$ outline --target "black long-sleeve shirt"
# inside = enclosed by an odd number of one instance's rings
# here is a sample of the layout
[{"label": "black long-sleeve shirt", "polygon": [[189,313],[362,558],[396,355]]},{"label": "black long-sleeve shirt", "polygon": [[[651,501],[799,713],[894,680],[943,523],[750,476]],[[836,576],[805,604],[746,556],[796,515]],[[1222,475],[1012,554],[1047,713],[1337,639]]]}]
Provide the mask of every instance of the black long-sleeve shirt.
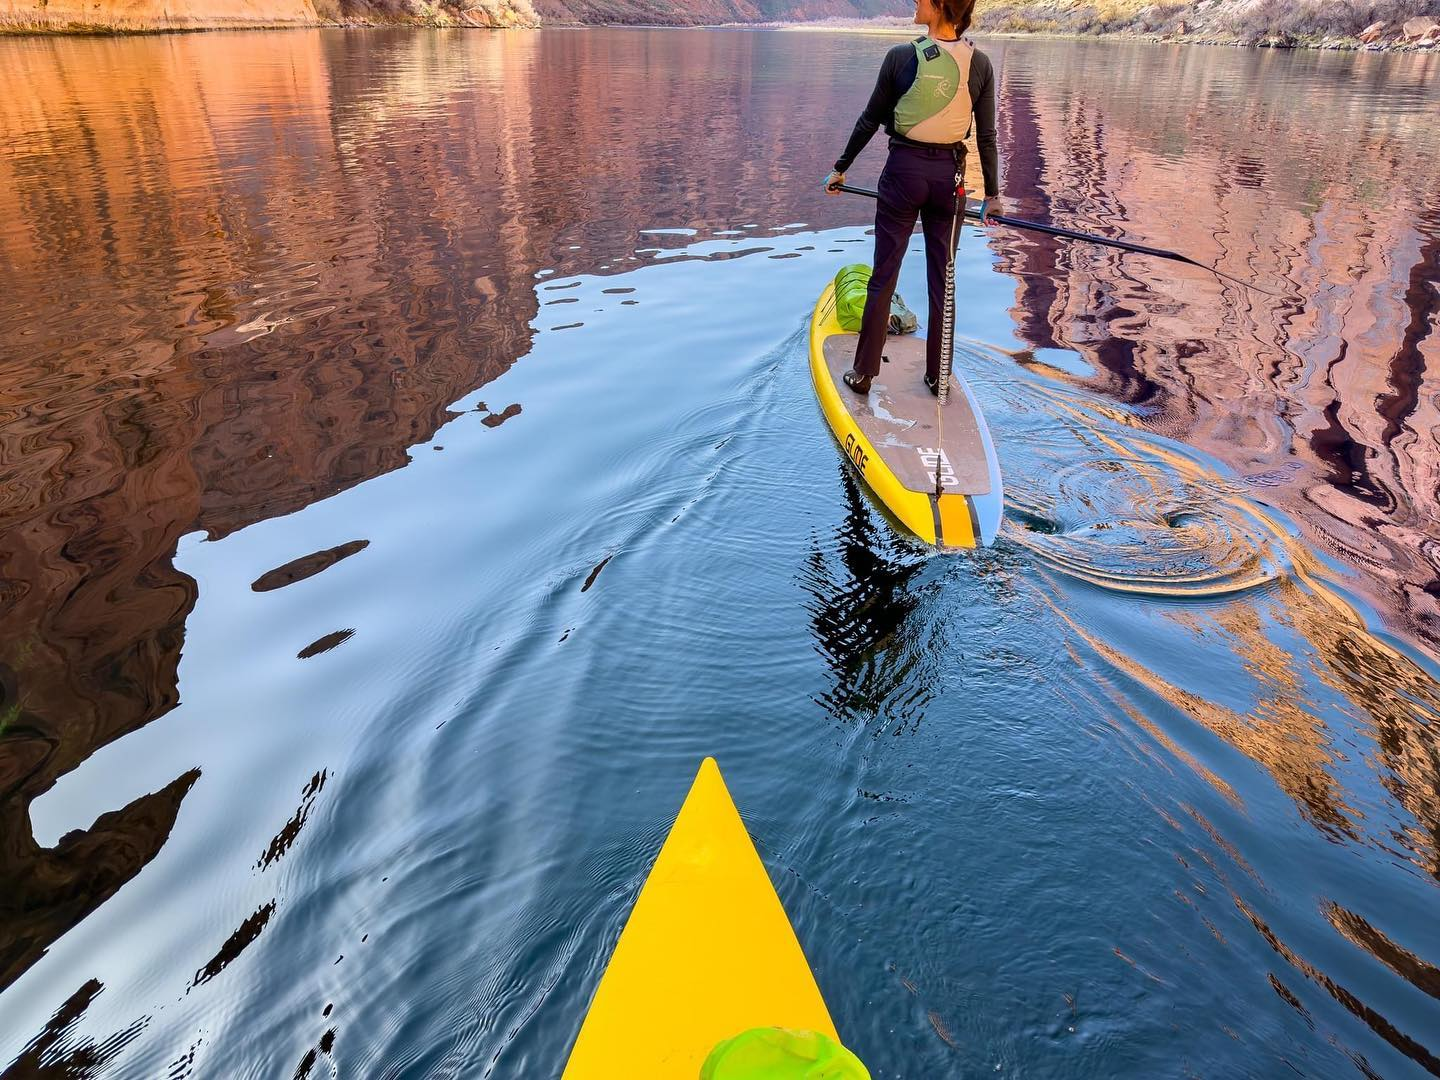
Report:
[{"label": "black long-sleeve shirt", "polygon": [[[877,129],[883,124],[893,144],[920,146],[928,145],[910,140],[896,133],[894,117],[895,107],[914,82],[918,71],[918,62],[912,42],[891,47],[883,61],[875,88],[855,127],[842,155],[834,164],[835,171],[844,173],[869,142]],[[986,198],[999,195],[994,76],[992,64],[985,54],[976,49],[973,53],[968,82],[969,91],[974,110],[974,128],[981,162]],[[964,153],[964,143],[952,146]]]}]

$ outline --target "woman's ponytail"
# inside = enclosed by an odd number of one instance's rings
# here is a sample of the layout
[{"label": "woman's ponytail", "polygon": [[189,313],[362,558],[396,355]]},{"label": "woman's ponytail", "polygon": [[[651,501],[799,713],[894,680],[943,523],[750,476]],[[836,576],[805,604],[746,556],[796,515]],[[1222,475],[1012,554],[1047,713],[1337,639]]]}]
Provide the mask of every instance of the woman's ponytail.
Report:
[{"label": "woman's ponytail", "polygon": [[957,36],[961,36],[966,33],[972,24],[976,0],[933,0],[936,6],[947,21],[952,22],[956,28]]}]

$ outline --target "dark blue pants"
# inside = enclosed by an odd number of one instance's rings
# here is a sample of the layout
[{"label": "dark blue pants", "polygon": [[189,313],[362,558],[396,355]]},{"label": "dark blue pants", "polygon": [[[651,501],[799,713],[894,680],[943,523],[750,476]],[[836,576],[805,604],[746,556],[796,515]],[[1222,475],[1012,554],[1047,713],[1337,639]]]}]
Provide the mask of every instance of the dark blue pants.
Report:
[{"label": "dark blue pants", "polygon": [[922,221],[926,247],[929,311],[926,372],[937,379],[941,368],[946,266],[951,255],[951,231],[956,209],[955,177],[957,165],[953,152],[947,149],[924,149],[894,144],[879,180],[875,232],[875,255],[854,365],[861,375],[876,375],[880,372],[889,319],[891,299],[917,217]]}]

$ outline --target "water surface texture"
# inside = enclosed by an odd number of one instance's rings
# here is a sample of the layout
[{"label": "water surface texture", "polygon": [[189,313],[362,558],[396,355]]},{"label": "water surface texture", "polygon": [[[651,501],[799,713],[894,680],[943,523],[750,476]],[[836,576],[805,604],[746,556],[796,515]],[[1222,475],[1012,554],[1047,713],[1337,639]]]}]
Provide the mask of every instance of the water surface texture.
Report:
[{"label": "water surface texture", "polygon": [[[1440,1076],[1439,505],[1440,57],[1308,54],[1102,43],[995,41],[1006,192],[1013,212],[1180,249],[1265,289],[1254,291],[1184,267],[1000,231],[962,237],[958,365],[983,402],[1008,482],[1009,518],[993,550],[940,557],[895,534],[849,474],[813,403],[804,332],[816,294],[840,265],[869,258],[868,203],[818,193],[890,41],[862,35],[693,31],[374,31],[0,41],[0,1063],[8,1077],[555,1077],[647,867],[703,754],[719,758],[846,1037],[877,1077]],[[922,313],[923,266],[913,258],[900,288]],[[851,176],[872,181],[884,154],[877,144]]]}]

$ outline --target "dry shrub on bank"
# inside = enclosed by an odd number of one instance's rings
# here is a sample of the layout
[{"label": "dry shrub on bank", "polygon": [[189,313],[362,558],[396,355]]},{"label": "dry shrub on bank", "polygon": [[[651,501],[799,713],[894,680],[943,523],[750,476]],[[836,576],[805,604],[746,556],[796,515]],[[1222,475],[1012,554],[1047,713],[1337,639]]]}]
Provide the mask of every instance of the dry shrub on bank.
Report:
[{"label": "dry shrub on bank", "polygon": [[977,6],[977,29],[1008,33],[1049,32],[1084,34],[1101,34],[1123,31],[1162,32],[1173,22],[1179,22],[1194,5],[1181,3],[1147,3],[1142,0],[1092,0],[1088,3],[1075,0],[1035,0],[1017,3],[1010,0],[982,0]]},{"label": "dry shrub on bank", "polygon": [[314,0],[317,16],[323,21],[344,23],[387,24],[471,25],[492,26],[537,25],[539,20],[529,0]]},{"label": "dry shrub on bank", "polygon": [[1134,3],[1096,3],[1094,23],[1085,31],[1103,33],[1126,28],[1146,33],[1167,31],[1183,20],[1193,5],[1184,3],[1147,4],[1136,11]]}]

